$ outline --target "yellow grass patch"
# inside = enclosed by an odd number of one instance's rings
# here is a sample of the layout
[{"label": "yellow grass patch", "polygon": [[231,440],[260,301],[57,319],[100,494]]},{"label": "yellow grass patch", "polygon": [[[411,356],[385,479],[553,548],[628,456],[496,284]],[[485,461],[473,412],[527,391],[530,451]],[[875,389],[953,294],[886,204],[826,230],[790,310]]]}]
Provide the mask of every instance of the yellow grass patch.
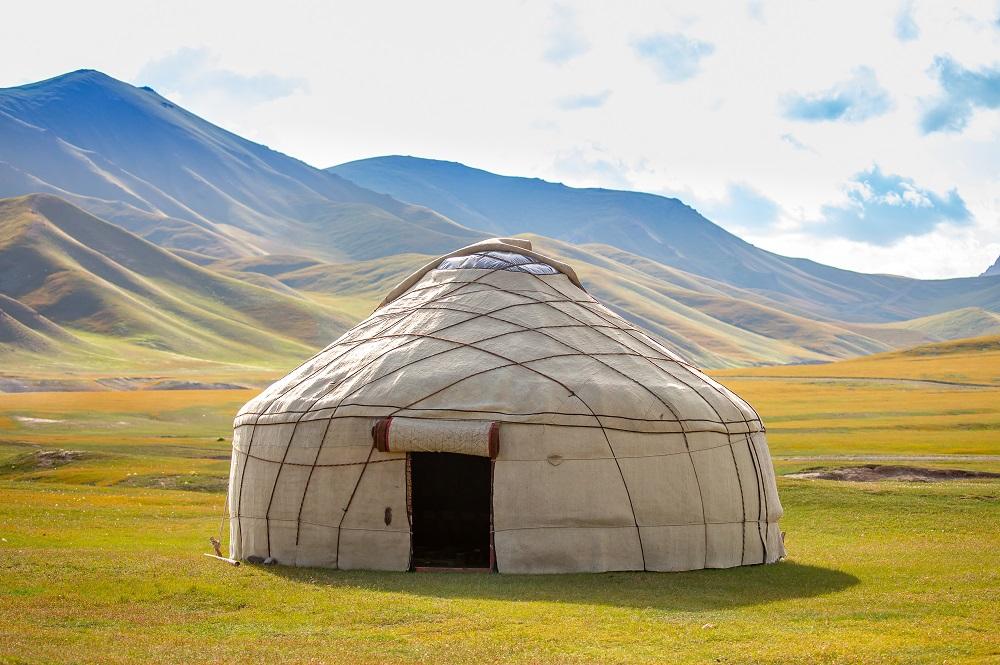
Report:
[{"label": "yellow grass patch", "polygon": [[103,412],[157,414],[194,406],[212,409],[233,405],[240,406],[260,391],[252,390],[197,390],[149,391],[62,392],[50,393],[13,393],[0,395],[0,412],[30,412],[34,414],[48,414],[80,412],[90,414]]},{"label": "yellow grass patch", "polygon": [[832,378],[836,377],[859,378],[886,378],[963,383],[990,384],[1000,386],[1000,337],[984,337],[926,345],[907,350],[869,356],[833,363],[730,369],[713,371],[714,376],[722,377],[733,376],[807,378]]}]

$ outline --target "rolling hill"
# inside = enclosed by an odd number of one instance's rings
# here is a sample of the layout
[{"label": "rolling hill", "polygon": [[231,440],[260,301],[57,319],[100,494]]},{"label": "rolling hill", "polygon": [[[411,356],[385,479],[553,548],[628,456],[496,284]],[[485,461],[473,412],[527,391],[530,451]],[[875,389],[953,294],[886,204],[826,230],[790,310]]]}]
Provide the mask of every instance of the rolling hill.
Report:
[{"label": "rolling hill", "polygon": [[[744,377],[758,379],[787,378],[808,379],[867,379],[877,381],[918,381],[958,387],[1000,387],[1000,335],[995,334],[920,345],[910,348],[822,365],[727,369],[713,372],[714,377]],[[948,413],[950,416],[977,414],[976,410]]]},{"label": "rolling hill", "polygon": [[[623,317],[651,331],[690,360],[707,367],[779,363],[814,363],[880,352],[904,346],[958,337],[967,328],[1000,334],[1000,317],[975,309],[940,314],[929,319],[882,324],[861,325],[811,319],[783,311],[778,305],[750,292],[671,268],[614,248],[594,245],[580,246],[527,233],[536,250],[574,265],[587,290]],[[335,296],[340,308],[353,301],[358,317],[364,316],[394,284],[431,258],[425,255],[409,254],[345,264],[330,264],[295,256],[277,256],[215,261],[206,267],[235,276],[266,278],[318,300]]]},{"label": "rolling hill", "polygon": [[[336,337],[353,323],[365,317],[392,286],[431,257],[417,252],[337,264],[302,255],[279,254],[219,259],[188,251],[168,251],[53,196],[42,194],[0,200],[0,349],[23,366],[36,357],[74,367],[124,366],[135,353],[169,355],[173,363],[189,360],[287,367]],[[810,318],[790,313],[758,294],[663,265],[616,248],[598,245],[576,246],[563,241],[528,234],[538,250],[575,265],[585,286],[612,310],[657,335],[693,363],[714,368],[763,364],[816,363],[886,351],[906,345],[959,337],[967,329],[986,334],[1000,334],[1000,317],[982,310],[967,309],[904,322],[862,325]]]},{"label": "rolling hill", "polygon": [[534,233],[580,245],[597,244],[610,246],[698,276],[729,284],[762,296],[799,315],[863,323],[900,321],[970,306],[1000,311],[1000,281],[983,278],[919,280],[889,275],[870,275],[834,268],[803,259],[785,257],[757,248],[714,224],[681,201],[647,193],[588,188],[580,189],[532,178],[502,176],[456,163],[402,156],[388,156],[355,161],[327,169],[362,186],[435,209],[465,225],[500,234]]},{"label": "rolling hill", "polygon": [[331,307],[229,277],[196,265],[49,194],[0,200],[0,295],[2,352],[49,352],[60,348],[79,354],[93,353],[90,364],[100,363],[101,352],[91,342],[110,338],[139,349],[220,362],[288,364],[292,359],[303,357],[347,328],[355,318]]}]

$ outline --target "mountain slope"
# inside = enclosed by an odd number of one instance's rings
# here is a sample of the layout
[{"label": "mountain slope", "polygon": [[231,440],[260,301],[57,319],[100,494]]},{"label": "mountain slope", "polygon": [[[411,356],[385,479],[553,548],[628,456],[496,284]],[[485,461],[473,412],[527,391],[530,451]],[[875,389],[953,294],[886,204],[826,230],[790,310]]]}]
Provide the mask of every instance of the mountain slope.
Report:
[{"label": "mountain slope", "polygon": [[1000,314],[980,308],[969,307],[915,319],[887,324],[856,324],[849,326],[853,331],[884,341],[898,348],[913,346],[930,342],[938,342],[973,337],[1000,335]]},{"label": "mountain slope", "polygon": [[46,338],[66,340],[69,333],[105,336],[147,348],[199,358],[240,362],[301,357],[340,334],[352,323],[353,317],[298,297],[251,285],[199,267],[134,235],[85,212],[60,199],[45,194],[0,200],[0,295],[4,296],[6,317]]},{"label": "mountain slope", "polygon": [[[388,255],[408,248],[435,253],[482,238],[484,234],[463,227],[433,211],[379,194],[221,129],[188,112],[146,88],[136,88],[95,71],[83,70],[33,84],[0,90],[0,197],[43,191],[74,199],[75,203],[143,235],[157,234],[156,243],[222,257],[295,249],[338,260]],[[169,222],[149,225],[150,217]]]},{"label": "mountain slope", "polygon": [[77,345],[79,341],[57,325],[31,308],[16,300],[0,294],[0,349],[40,352],[56,351],[63,344]]},{"label": "mountain slope", "polygon": [[998,257],[997,261],[992,265],[985,271],[980,275],[981,277],[992,276],[1000,276],[1000,257]]},{"label": "mountain slope", "polygon": [[[431,257],[423,254],[404,254],[337,265],[293,254],[214,260],[192,252],[184,252],[204,265],[194,264],[50,195],[34,195],[0,201],[0,352],[71,357],[81,366],[93,365],[95,355],[132,356],[131,348],[231,363],[293,364],[368,314],[388,289]],[[573,264],[588,290],[616,312],[662,338],[664,342],[700,366],[715,367],[769,363],[813,363],[883,351],[899,346],[900,341],[917,343],[954,336],[966,326],[991,331],[997,317],[981,310],[969,310],[900,324],[856,325],[814,320],[786,312],[750,292],[657,263],[615,248],[597,245],[582,247],[538,236],[529,236],[538,250]]]},{"label": "mountain slope", "polygon": [[[855,324],[811,319],[782,310],[778,304],[752,292],[684,272],[615,248],[601,245],[581,246],[525,233],[537,250],[573,265],[588,290],[620,315],[659,336],[666,344],[699,365],[710,367],[772,363],[815,363],[885,351],[891,349],[964,336],[966,328],[982,335],[1000,325],[1000,316],[972,308],[921,319],[885,324]],[[366,315],[390,288],[433,257],[416,253],[345,264],[332,264],[292,255],[223,260],[207,264],[212,270],[239,277],[272,280],[318,301],[335,296],[338,306],[347,307],[360,318]]]},{"label": "mountain slope", "polygon": [[597,243],[612,246],[698,276],[706,277],[759,294],[795,314],[857,322],[888,322],[924,316],[968,306],[1000,310],[1000,283],[983,278],[940,280],[918,280],[888,275],[868,275],[829,267],[808,260],[783,257],[760,249],[723,230],[680,201],[651,194],[601,189],[579,189],[535,179],[501,176],[455,163],[401,156],[388,156],[355,161],[328,169],[360,185],[436,209],[463,224],[504,234],[530,232],[579,244]]},{"label": "mountain slope", "polygon": [[818,362],[887,350],[891,346],[831,323],[812,320],[754,302],[750,295],[723,283],[702,279],[661,265],[654,271],[646,261],[645,267],[657,276],[632,267],[642,259],[615,249],[613,259],[592,250],[593,246],[577,247],[565,242],[530,236],[534,245],[542,252],[571,263],[591,293],[619,315],[659,335],[671,346],[703,366],[716,367],[740,364]]},{"label": "mountain slope", "polygon": [[[897,345],[840,323],[810,320],[755,301],[752,294],[723,283],[700,278],[617,249],[593,245],[582,248],[560,241],[528,235],[537,250],[572,264],[591,293],[618,313],[660,337],[666,344],[694,362],[707,367],[771,363],[818,362],[892,349]],[[341,305],[353,298],[358,316],[366,314],[396,282],[429,260],[430,256],[410,254],[347,264],[328,264],[296,256],[264,257],[219,261],[208,265],[211,269],[234,275],[267,277],[318,300],[335,293]],[[914,331],[908,338],[918,343],[933,339]],[[900,331],[875,327],[879,334],[888,338]]]}]

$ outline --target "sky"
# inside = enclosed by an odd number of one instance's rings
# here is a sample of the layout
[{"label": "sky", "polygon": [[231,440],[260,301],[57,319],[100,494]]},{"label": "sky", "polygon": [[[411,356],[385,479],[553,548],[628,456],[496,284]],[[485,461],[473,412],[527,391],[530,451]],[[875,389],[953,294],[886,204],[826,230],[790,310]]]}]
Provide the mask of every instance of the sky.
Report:
[{"label": "sky", "polygon": [[681,2],[263,2],[56,2],[37,0],[6,7],[0,42],[0,87],[14,86],[82,68],[93,68],[137,85],[147,85],[212,122],[321,168],[376,155],[403,154],[456,161],[502,174],[538,177],[577,186],[631,189],[678,197],[724,227],[765,249],[855,270],[938,278],[979,274],[1000,256],[1000,0],[849,2],[773,1]]}]

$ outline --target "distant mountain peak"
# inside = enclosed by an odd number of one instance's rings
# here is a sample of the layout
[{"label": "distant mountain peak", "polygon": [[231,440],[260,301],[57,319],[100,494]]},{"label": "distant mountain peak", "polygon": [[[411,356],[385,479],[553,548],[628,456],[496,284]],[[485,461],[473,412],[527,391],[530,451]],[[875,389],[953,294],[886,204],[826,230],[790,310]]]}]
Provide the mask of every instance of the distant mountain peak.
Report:
[{"label": "distant mountain peak", "polygon": [[169,248],[194,251],[217,257],[256,255],[265,252],[293,253],[304,246],[328,259],[369,258],[393,253],[391,238],[403,249],[436,254],[487,236],[482,232],[466,228],[435,212],[376,193],[228,131],[188,111],[148,88],[137,87],[93,69],[81,69],[38,82],[0,90],[0,198],[45,190]]},{"label": "distant mountain peak", "polygon": [[22,90],[26,91],[59,87],[67,85],[82,85],[108,87],[131,87],[129,84],[114,78],[98,70],[92,69],[79,69],[39,81],[0,90]]},{"label": "distant mountain peak", "polygon": [[999,256],[995,263],[991,266],[984,272],[980,275],[981,277],[990,276],[1000,276],[1000,258]]},{"label": "distant mountain peak", "polygon": [[85,79],[101,81],[113,81],[121,84],[122,82],[96,69],[82,68],[55,77],[49,80],[57,80],[61,79],[70,80],[78,80]]}]

